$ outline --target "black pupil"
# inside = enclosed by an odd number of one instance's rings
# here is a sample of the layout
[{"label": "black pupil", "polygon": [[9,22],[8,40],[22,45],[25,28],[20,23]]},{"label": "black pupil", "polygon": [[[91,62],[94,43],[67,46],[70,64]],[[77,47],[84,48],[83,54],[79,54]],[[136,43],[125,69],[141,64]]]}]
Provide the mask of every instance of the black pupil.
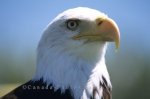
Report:
[{"label": "black pupil", "polygon": [[76,25],[75,24],[72,20],[72,22],[70,22],[70,26],[72,27]]}]

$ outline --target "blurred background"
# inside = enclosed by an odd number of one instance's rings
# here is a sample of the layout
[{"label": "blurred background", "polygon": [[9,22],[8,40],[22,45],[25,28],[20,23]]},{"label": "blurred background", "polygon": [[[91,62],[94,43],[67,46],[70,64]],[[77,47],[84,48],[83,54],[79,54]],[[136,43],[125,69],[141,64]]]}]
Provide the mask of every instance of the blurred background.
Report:
[{"label": "blurred background", "polygon": [[33,77],[35,71],[36,65],[36,48],[39,40],[46,25],[58,14],[67,9],[76,7],[80,6],[84,6],[96,9],[101,11],[105,13],[110,17],[116,21],[120,29],[121,35],[121,44],[120,48],[116,53],[114,45],[110,44],[107,51],[106,60],[108,69],[110,74],[113,87],[113,99],[150,99],[150,11],[150,0],[88,0],[42,0],[0,0],[0,96],[11,90],[13,88],[27,81]]}]

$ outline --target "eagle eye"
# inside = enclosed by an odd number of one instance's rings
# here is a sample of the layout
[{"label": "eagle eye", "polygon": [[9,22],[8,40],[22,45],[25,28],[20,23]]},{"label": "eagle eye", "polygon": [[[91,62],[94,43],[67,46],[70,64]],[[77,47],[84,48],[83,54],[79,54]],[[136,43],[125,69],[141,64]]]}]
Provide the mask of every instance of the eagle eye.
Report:
[{"label": "eagle eye", "polygon": [[75,30],[77,28],[79,24],[78,25],[78,20],[69,20],[65,23],[67,24],[67,28],[71,30]]}]

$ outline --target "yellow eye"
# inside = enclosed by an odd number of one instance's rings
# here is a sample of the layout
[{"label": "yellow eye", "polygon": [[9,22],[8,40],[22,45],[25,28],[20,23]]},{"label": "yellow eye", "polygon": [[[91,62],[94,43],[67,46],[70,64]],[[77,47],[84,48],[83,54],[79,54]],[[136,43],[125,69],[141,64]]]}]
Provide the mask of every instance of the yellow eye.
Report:
[{"label": "yellow eye", "polygon": [[78,21],[76,20],[68,20],[67,23],[67,28],[71,30],[75,30],[78,26]]}]

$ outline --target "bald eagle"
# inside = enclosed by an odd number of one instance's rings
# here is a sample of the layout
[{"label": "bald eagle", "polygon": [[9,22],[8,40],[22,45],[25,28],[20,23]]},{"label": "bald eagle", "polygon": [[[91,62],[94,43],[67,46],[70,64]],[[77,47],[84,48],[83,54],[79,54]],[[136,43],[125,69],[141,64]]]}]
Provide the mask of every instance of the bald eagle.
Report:
[{"label": "bald eagle", "polygon": [[105,55],[107,47],[107,42],[114,42],[118,49],[120,40],[120,35],[118,27],[116,23],[110,18],[105,14],[97,10],[85,7],[78,7],[76,8],[70,9],[63,12],[51,21],[44,31],[38,46],[37,51],[37,63],[35,75],[32,80],[20,86],[9,93],[2,97],[2,99],[111,99],[111,95],[112,87],[108,72],[105,63]]}]

